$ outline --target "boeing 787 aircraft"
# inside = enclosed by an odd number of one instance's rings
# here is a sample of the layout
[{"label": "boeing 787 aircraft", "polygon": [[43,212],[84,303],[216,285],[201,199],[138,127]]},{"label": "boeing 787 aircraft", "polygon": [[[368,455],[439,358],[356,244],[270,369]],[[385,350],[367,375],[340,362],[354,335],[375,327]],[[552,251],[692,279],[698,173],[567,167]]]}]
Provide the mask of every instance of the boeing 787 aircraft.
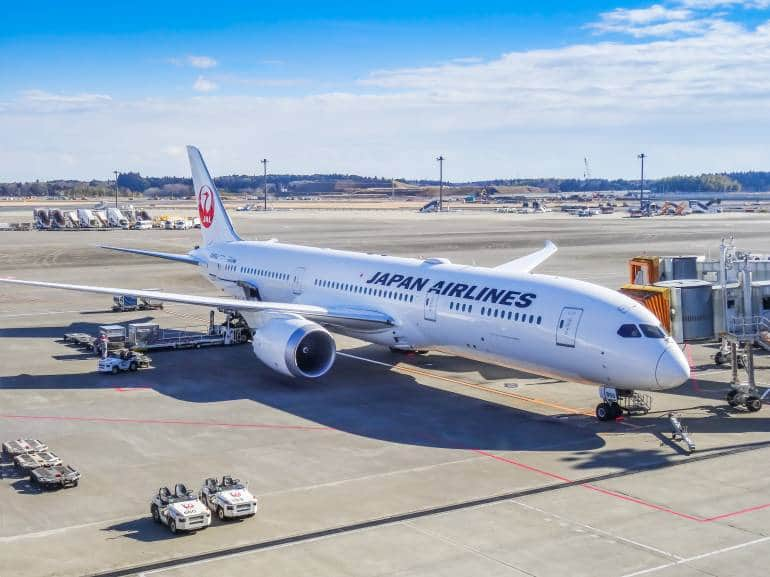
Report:
[{"label": "boeing 787 aircraft", "polygon": [[434,349],[559,379],[602,386],[604,401],[597,406],[597,418],[608,421],[621,413],[616,397],[637,390],[661,390],[679,386],[689,378],[689,366],[683,353],[649,310],[620,293],[594,284],[557,276],[535,274],[531,271],[558,250],[550,241],[539,251],[492,268],[453,264],[444,258],[410,259],[293,245],[270,241],[243,241],[235,231],[198,148],[187,147],[201,222],[203,244],[185,255],[117,247],[106,248],[166,259],[198,267],[202,275],[229,295],[220,298],[121,288],[113,288],[5,279],[7,283],[118,295],[133,295],[159,300],[239,311],[253,332],[253,353],[272,370],[294,377],[317,378],[327,374],[335,360],[337,346],[329,330],[402,351]]}]

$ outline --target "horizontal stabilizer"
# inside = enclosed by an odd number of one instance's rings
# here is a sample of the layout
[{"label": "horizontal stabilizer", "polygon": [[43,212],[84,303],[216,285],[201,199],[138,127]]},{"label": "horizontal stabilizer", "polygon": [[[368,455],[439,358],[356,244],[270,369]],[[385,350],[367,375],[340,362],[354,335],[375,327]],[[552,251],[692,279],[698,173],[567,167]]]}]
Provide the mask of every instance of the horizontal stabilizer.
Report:
[{"label": "horizontal stabilizer", "polygon": [[117,251],[141,255],[159,258],[196,265],[199,265],[199,260],[192,257],[186,254],[181,254],[161,252],[129,248],[115,247],[111,246],[101,245],[101,248]]},{"label": "horizontal stabilizer", "polygon": [[548,239],[543,248],[533,253],[494,267],[494,270],[515,273],[515,272],[524,273],[530,272],[536,267],[546,260],[556,252],[559,248],[552,242]]}]

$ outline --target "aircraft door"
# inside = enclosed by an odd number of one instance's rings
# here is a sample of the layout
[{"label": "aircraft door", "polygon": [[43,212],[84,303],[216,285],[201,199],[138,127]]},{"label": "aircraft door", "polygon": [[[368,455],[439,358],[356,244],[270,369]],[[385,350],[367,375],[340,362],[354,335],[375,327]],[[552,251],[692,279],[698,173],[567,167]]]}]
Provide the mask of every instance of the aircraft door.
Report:
[{"label": "aircraft door", "polygon": [[298,295],[302,293],[302,282],[305,271],[305,267],[299,267],[293,272],[292,281],[292,290],[293,294]]},{"label": "aircraft door", "polygon": [[557,327],[556,336],[556,344],[562,346],[571,347],[575,347],[576,335],[577,331],[584,309],[571,307],[563,307]]},{"label": "aircraft door", "polygon": [[436,293],[427,293],[424,298],[424,319],[431,321],[436,321],[436,313],[438,301],[440,295]]}]

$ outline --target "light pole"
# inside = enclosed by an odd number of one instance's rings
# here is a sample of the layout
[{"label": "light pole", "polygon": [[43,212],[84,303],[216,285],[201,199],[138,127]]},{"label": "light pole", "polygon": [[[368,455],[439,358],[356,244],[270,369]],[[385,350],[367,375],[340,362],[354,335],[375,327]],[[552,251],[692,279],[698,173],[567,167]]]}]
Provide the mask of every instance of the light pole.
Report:
[{"label": "light pole", "polygon": [[440,156],[435,159],[439,162],[440,168],[440,180],[439,201],[438,210],[440,213],[443,209],[443,163],[445,159],[443,156]]},{"label": "light pole", "polygon": [[648,156],[644,153],[639,153],[638,157],[641,161],[641,167],[640,190],[640,210],[644,210],[643,194],[644,190],[644,159]]},{"label": "light pole", "polygon": [[117,210],[118,206],[118,181],[119,171],[113,171],[113,172],[115,176],[115,207]]},{"label": "light pole", "polygon": [[265,157],[260,161],[263,166],[263,183],[264,191],[263,189],[264,195],[264,211],[267,211],[267,192],[266,173],[268,161]]}]

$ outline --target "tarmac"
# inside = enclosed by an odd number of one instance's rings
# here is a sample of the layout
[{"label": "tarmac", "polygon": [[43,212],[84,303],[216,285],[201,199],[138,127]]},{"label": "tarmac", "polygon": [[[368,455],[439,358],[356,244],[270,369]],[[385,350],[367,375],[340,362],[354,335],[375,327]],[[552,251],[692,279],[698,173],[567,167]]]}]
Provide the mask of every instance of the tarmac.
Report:
[{"label": "tarmac", "polygon": [[[39,493],[7,463],[0,463],[0,575],[39,576],[113,575],[232,576],[263,574],[278,576],[554,576],[619,577],[766,576],[770,541],[770,407],[752,415],[724,403],[731,373],[712,362],[716,344],[687,345],[693,378],[678,390],[655,394],[652,413],[601,424],[593,418],[597,389],[440,354],[402,355],[349,338],[338,337],[339,358],[331,372],[316,381],[293,381],[268,370],[254,357],[249,345],[152,353],[152,369],[112,376],[96,374],[96,358],[59,341],[65,332],[95,332],[97,325],[156,319],[164,327],[197,327],[207,323],[208,309],[169,304],[161,311],[113,313],[107,296],[0,285],[0,440],[37,437],[84,474],[77,488]],[[453,262],[493,266],[535,250],[550,238],[561,250],[537,271],[585,279],[615,288],[627,281],[627,259],[640,254],[714,254],[721,236],[735,233],[738,245],[767,251],[768,214],[735,214],[629,219],[610,214],[581,219],[561,214],[520,215],[468,212],[440,214],[376,211],[282,211],[232,214],[241,236],[399,255],[449,257]],[[0,274],[21,278],[216,295],[194,267],[105,251],[100,244],[185,252],[199,242],[199,231],[0,232]],[[239,476],[260,500],[255,518],[219,523],[195,534],[174,536],[149,518],[150,499],[160,486],[183,482],[196,489],[206,476]],[[693,454],[671,436],[668,413],[675,412],[688,427],[697,446]],[[758,382],[767,385],[770,357],[757,354]]]}]

